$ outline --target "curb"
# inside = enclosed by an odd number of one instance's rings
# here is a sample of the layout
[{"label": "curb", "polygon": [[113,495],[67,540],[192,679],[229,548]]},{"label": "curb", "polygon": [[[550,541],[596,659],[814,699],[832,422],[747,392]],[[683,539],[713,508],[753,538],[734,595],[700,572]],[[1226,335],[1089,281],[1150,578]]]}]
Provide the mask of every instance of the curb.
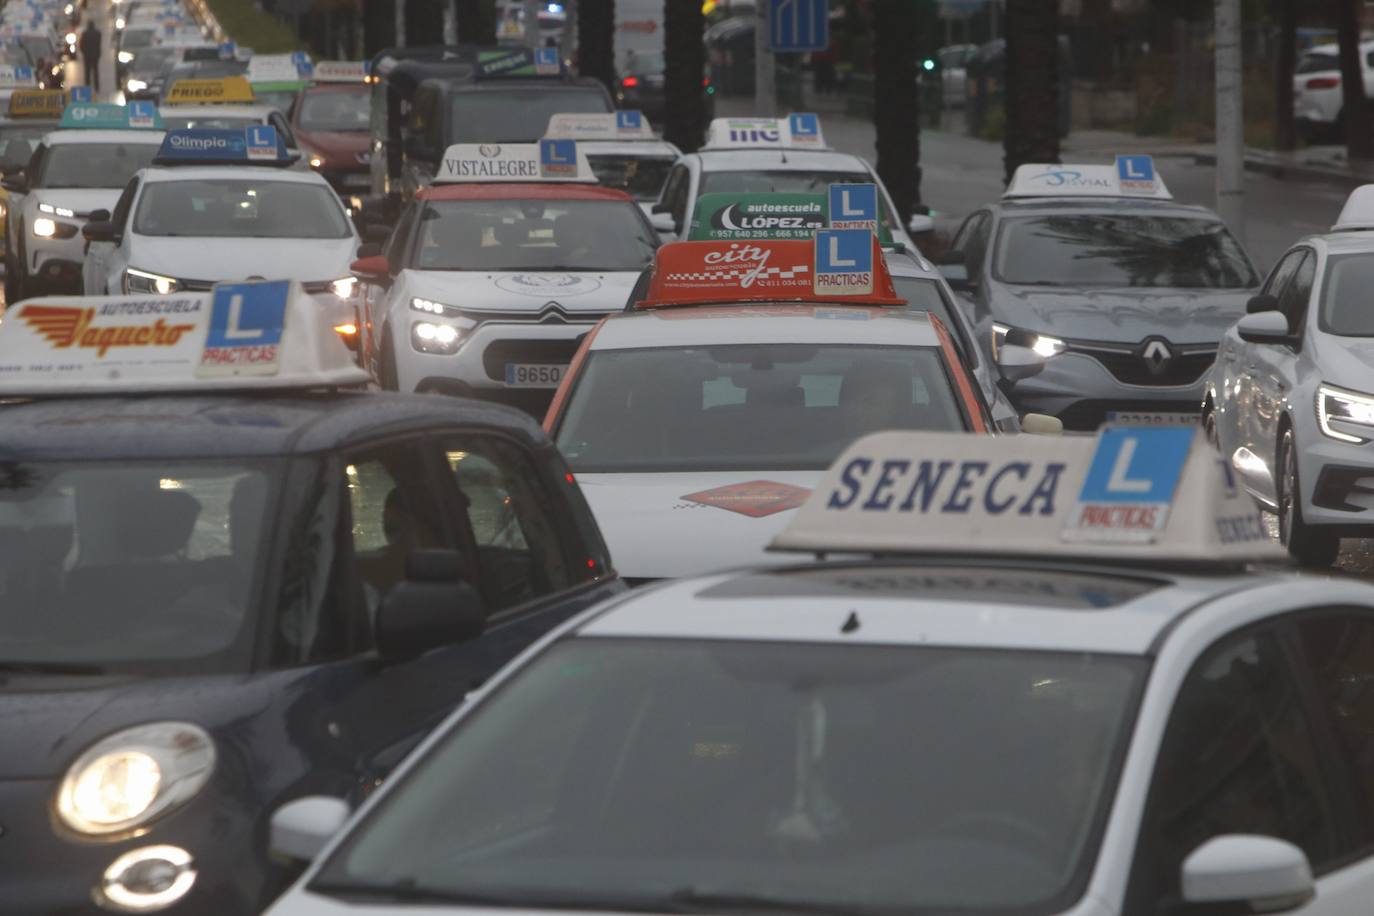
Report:
[{"label": "curb", "polygon": [[[1277,162],[1253,155],[1245,155],[1244,170],[1267,175],[1281,180],[1288,179],[1319,181],[1342,186],[1349,190],[1374,182],[1374,171],[1367,175],[1357,175],[1346,169],[1309,164],[1297,164]],[[1194,152],[1193,157],[1196,164],[1216,166],[1217,154],[1208,152]]]}]

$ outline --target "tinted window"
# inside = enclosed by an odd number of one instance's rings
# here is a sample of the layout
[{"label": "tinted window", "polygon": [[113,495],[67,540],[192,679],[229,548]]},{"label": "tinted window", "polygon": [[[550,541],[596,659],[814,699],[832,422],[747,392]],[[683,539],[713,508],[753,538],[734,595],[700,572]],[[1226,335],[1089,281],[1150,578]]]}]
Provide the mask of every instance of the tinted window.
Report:
[{"label": "tinted window", "polygon": [[1374,289],[1374,253],[1328,256],[1321,300],[1320,327],[1330,333],[1346,336],[1374,336],[1374,309],[1370,309],[1370,291]]},{"label": "tinted window", "polygon": [[370,111],[370,92],[365,85],[343,90],[308,90],[301,96],[296,117],[301,130],[312,131],[365,132],[369,129]]},{"label": "tinted window", "polygon": [[625,201],[573,200],[469,200],[428,202],[420,216],[418,242],[414,250],[412,267],[435,270],[578,270],[639,271],[650,261],[658,241],[635,204]]},{"label": "tinted window", "polygon": [[558,113],[597,113],[610,111],[611,107],[604,93],[590,88],[570,91],[554,91],[538,88],[521,89],[487,90],[455,93],[449,101],[450,111],[447,144],[464,143],[496,143],[535,142],[544,135],[551,116]]},{"label": "tinted window", "polygon": [[[311,890],[347,895],[350,882],[498,898],[506,906],[535,909],[556,899],[563,908],[649,912],[1013,913],[1029,916],[1066,910],[1081,892],[1130,727],[1145,661],[1111,656],[935,648],[582,638],[564,640],[535,661],[440,744],[370,814],[325,864]],[[778,906],[694,906],[680,897],[693,888],[703,894],[764,898]]]},{"label": "tinted window", "polygon": [[1259,283],[1241,247],[1220,221],[1196,218],[1102,214],[1063,215],[1003,218],[992,272],[1005,283],[1072,287],[1248,288]]},{"label": "tinted window", "polygon": [[671,157],[654,158],[624,155],[595,154],[587,157],[600,184],[625,191],[637,201],[652,201],[657,200],[675,160]]},{"label": "tinted window", "polygon": [[64,188],[122,188],[136,172],[149,166],[159,147],[157,143],[61,143],[49,147],[35,178],[35,187],[55,189]]},{"label": "tinted window", "polygon": [[1280,309],[1288,319],[1290,334],[1300,334],[1314,283],[1316,259],[1314,254],[1307,253],[1280,297],[1279,303]]},{"label": "tinted window", "polygon": [[990,235],[991,218],[985,213],[975,213],[964,223],[954,241],[953,248],[965,254],[965,263],[971,277],[981,270]]},{"label": "tinted window", "polygon": [[215,179],[154,182],[146,184],[138,204],[134,229],[141,235],[164,236],[257,238],[340,239],[351,237],[350,226],[338,200],[330,188],[314,183]]},{"label": "tinted window", "polygon": [[966,424],[940,353],[934,348],[772,344],[591,351],[575,387],[555,440],[570,466],[577,471],[646,471],[768,469],[819,470],[828,467],[854,438],[884,429],[965,430]]},{"label": "tinted window", "polygon": [[1300,74],[1327,71],[1338,71],[1340,68],[1338,54],[1325,52],[1308,52],[1301,57],[1295,71]]}]

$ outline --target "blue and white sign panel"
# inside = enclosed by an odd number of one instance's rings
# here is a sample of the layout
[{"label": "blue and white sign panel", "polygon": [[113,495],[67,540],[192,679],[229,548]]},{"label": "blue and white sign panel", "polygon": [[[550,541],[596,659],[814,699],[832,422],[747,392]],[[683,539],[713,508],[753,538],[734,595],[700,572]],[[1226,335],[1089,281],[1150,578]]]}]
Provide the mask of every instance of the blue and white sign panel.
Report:
[{"label": "blue and white sign panel", "polygon": [[829,43],[828,18],[828,0],[768,0],[769,49],[774,52],[790,53],[827,50]]},{"label": "blue and white sign panel", "polygon": [[812,288],[815,294],[828,296],[872,294],[874,288],[873,233],[865,229],[819,229],[815,236],[815,271]]},{"label": "blue and white sign panel", "polygon": [[1119,186],[1124,193],[1154,194],[1157,189],[1157,179],[1152,156],[1147,155],[1118,155],[1115,160]]},{"label": "blue and white sign panel", "polygon": [[878,232],[878,201],[876,185],[871,183],[843,183],[829,185],[827,216],[830,229],[859,229],[874,233]]},{"label": "blue and white sign panel", "polygon": [[136,100],[126,103],[128,127],[136,129],[145,129],[160,128],[162,124],[158,108],[151,100]]},{"label": "blue and white sign panel", "polygon": [[251,161],[275,161],[278,157],[278,136],[275,127],[270,125],[253,125],[246,128],[246,156]]},{"label": "blue and white sign panel", "polygon": [[275,375],[280,367],[280,353],[291,286],[289,281],[221,284],[214,288],[206,340],[197,374],[201,378],[231,375]]},{"label": "blue and white sign panel", "polygon": [[788,116],[788,132],[791,145],[802,147],[809,146],[819,148],[824,144],[818,115],[811,113],[793,113]]},{"label": "blue and white sign panel", "polygon": [[1103,430],[1079,495],[1078,505],[1066,528],[1066,537],[1085,537],[1097,540],[1153,540],[1164,527],[1196,433],[1195,428],[1155,428],[1114,427]]},{"label": "blue and white sign panel", "polygon": [[561,61],[559,55],[559,49],[555,47],[543,47],[535,49],[534,60],[534,67],[536,75],[558,75],[561,71]]},{"label": "blue and white sign panel", "polygon": [[169,131],[165,137],[157,155],[157,160],[168,161],[247,161],[245,134],[244,130],[222,129],[189,129]]},{"label": "blue and white sign panel", "polygon": [[541,139],[539,145],[541,176],[547,178],[576,178],[578,167],[576,141],[563,139]]},{"label": "blue and white sign panel", "polygon": [[644,119],[641,111],[624,109],[615,111],[615,122],[617,131],[627,131],[638,132],[643,129]]},{"label": "blue and white sign panel", "polygon": [[91,86],[75,86],[71,88],[71,94],[70,99],[73,104],[91,104],[93,101],[93,94]]}]

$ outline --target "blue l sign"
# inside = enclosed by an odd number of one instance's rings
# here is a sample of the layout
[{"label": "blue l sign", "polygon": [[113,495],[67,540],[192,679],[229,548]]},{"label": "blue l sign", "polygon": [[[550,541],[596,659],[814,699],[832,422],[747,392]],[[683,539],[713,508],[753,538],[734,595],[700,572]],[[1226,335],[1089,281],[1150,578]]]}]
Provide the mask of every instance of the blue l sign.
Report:
[{"label": "blue l sign", "polygon": [[851,296],[872,294],[873,290],[873,254],[874,238],[871,231],[864,229],[821,229],[816,231],[814,253],[815,267],[813,293],[825,296]]},{"label": "blue l sign", "polygon": [[1102,431],[1080,495],[1081,503],[1143,503],[1170,504],[1197,432],[1191,428],[1138,428],[1116,427]]},{"label": "blue l sign", "polygon": [[214,288],[208,332],[200,363],[196,370],[197,377],[213,377],[255,375],[272,375],[278,372],[285,320],[291,285],[289,281],[219,284]]},{"label": "blue l sign", "polygon": [[560,177],[577,176],[577,162],[576,141],[564,139],[540,139],[539,144],[541,174],[545,177]]},{"label": "blue l sign", "polygon": [[769,50],[777,52],[825,51],[829,45],[828,22],[828,0],[768,0]]},{"label": "blue l sign", "polygon": [[615,114],[616,118],[616,128],[624,130],[640,130],[642,126],[642,113],[637,110],[617,110]]},{"label": "blue l sign", "polygon": [[1115,158],[1119,186],[1123,192],[1155,192],[1157,179],[1152,157],[1148,155],[1119,155]]},{"label": "blue l sign", "polygon": [[872,232],[877,231],[877,189],[875,184],[867,183],[853,183],[851,184],[833,184],[829,186],[828,205],[828,217],[830,229],[860,229]]},{"label": "blue l sign", "polygon": [[93,102],[93,94],[91,86],[74,86],[71,90],[71,102],[74,104],[89,104]]}]

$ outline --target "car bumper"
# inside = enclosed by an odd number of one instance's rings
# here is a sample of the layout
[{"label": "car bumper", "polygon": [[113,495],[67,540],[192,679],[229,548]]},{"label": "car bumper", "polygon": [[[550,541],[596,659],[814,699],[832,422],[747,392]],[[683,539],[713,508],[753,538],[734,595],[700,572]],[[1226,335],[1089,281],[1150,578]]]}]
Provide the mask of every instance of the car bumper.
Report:
[{"label": "car bumper", "polygon": [[82,268],[85,254],[85,241],[79,231],[74,237],[67,239],[34,239],[28,243],[26,270],[32,287],[45,293],[76,294],[83,292]]},{"label": "car bumper", "polygon": [[371,175],[369,165],[359,165],[351,168],[339,168],[327,167],[317,170],[335,190],[347,203],[350,196],[365,196],[370,193],[371,183]]},{"label": "car bumper", "polygon": [[1297,423],[1298,466],[1303,518],[1306,523],[1330,529],[1343,536],[1369,536],[1374,529],[1374,442],[1360,444],[1341,442],[1321,433],[1314,420],[1310,425],[1303,422]]},{"label": "car bumper", "polygon": [[1205,376],[1186,386],[1150,386],[1125,384],[1112,375],[1101,363],[1091,357],[1070,352],[1050,358],[1041,373],[1014,385],[1008,393],[1019,414],[1038,413],[1053,415],[1061,419],[1068,430],[1095,430],[1114,412],[1151,414],[1182,413],[1199,415],[1204,391]]}]

